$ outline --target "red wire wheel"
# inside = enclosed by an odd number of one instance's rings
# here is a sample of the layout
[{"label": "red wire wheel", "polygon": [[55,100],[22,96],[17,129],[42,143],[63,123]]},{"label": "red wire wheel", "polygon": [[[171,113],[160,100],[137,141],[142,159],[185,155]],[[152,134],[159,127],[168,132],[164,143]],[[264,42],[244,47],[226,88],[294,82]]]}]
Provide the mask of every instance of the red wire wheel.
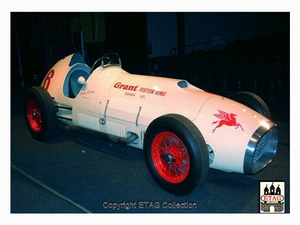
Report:
[{"label": "red wire wheel", "polygon": [[35,99],[29,99],[28,103],[27,104],[27,116],[29,124],[31,127],[35,132],[39,132],[41,130],[43,121],[42,120],[42,114],[39,106]]},{"label": "red wire wheel", "polygon": [[173,133],[165,131],[167,132],[162,132],[157,135],[154,139],[152,145],[152,157],[154,165],[156,168],[158,173],[167,181],[171,183],[179,183],[185,180],[190,170],[190,161],[188,152],[186,147],[182,141],[178,136]]},{"label": "red wire wheel", "polygon": [[50,139],[53,135],[56,129],[56,124],[57,120],[56,115],[56,109],[52,98],[48,92],[41,86],[37,86],[29,89],[26,93],[24,103],[24,114],[25,120],[27,127],[31,134],[34,139],[39,140],[43,140]]},{"label": "red wire wheel", "polygon": [[144,147],[145,161],[150,174],[160,187],[173,194],[180,195],[186,195],[191,193],[204,183],[209,169],[209,156],[206,143],[200,131],[192,121],[178,114],[168,114],[155,119],[151,122],[146,131],[144,141]]}]

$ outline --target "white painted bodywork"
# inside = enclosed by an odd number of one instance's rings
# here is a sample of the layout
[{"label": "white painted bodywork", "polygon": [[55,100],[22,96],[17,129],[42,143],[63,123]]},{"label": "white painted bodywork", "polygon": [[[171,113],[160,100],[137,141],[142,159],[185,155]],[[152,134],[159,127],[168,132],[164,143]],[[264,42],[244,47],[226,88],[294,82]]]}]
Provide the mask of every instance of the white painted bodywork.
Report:
[{"label": "white painted bodywork", "polygon": [[[45,87],[53,98],[58,107],[57,115],[61,121],[69,125],[84,127],[89,129],[122,137],[127,137],[133,133],[138,135],[138,139],[129,145],[143,150],[144,136],[148,126],[154,119],[163,115],[172,113],[179,114],[189,119],[198,127],[206,142],[214,150],[214,158],[209,167],[225,171],[243,173],[244,158],[248,143],[255,131],[261,126],[273,124],[270,120],[249,108],[227,98],[206,92],[190,84],[186,81],[152,76],[131,74],[123,70],[120,66],[98,67],[92,72],[75,98],[68,97],[69,79],[66,75],[72,68],[69,64],[73,54],[57,62],[46,76],[41,85]],[[236,121],[241,126],[231,126],[223,125],[213,131],[220,120],[215,114],[219,114],[219,110],[235,114]],[[88,65],[84,70],[89,70]]]}]

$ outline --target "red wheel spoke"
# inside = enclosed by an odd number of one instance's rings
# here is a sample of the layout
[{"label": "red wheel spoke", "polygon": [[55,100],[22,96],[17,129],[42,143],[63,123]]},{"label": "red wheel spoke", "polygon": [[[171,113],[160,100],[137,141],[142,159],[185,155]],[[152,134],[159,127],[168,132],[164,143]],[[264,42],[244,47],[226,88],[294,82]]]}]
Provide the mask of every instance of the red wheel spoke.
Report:
[{"label": "red wheel spoke", "polygon": [[33,99],[31,99],[28,101],[27,108],[27,115],[28,121],[31,127],[34,131],[38,132],[41,130],[42,126],[42,115],[39,105],[38,107],[38,103]]},{"label": "red wheel spoke", "polygon": [[152,156],[154,164],[158,172],[163,178],[169,182],[174,183],[178,183],[183,181],[187,176],[189,172],[190,168],[190,162],[188,152],[182,140],[178,136],[173,133],[169,132],[160,132],[154,139],[152,146]]}]

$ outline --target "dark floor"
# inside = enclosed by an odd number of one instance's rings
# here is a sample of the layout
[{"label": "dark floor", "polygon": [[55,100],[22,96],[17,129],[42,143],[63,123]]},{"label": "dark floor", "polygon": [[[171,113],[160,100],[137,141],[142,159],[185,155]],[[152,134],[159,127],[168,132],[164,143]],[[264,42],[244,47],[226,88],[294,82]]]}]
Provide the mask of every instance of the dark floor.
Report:
[{"label": "dark floor", "polygon": [[[278,152],[272,163],[266,168],[252,177],[234,173],[227,173],[211,169],[209,173],[205,184],[195,192],[187,196],[179,197],[163,191],[152,179],[147,170],[143,157],[142,151],[129,147],[122,147],[117,144],[76,133],[70,133],[60,129],[55,134],[51,142],[39,142],[32,139],[25,125],[22,113],[22,89],[12,93],[11,125],[11,213],[138,213],[259,213],[259,181],[285,181],[285,212],[290,213],[290,126],[288,113],[284,113],[284,108],[289,107],[289,103],[280,101],[276,105],[280,106],[274,114],[274,120],[278,123],[279,131],[279,141]],[[175,203],[182,203],[189,206],[179,208],[173,207]]]}]

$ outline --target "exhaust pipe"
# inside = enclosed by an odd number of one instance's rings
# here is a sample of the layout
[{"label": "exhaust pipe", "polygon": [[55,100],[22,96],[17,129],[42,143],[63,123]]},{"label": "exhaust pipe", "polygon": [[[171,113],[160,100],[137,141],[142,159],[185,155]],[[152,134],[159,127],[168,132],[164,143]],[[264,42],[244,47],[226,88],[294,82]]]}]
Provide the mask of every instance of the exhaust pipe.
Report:
[{"label": "exhaust pipe", "polygon": [[123,144],[127,145],[125,144],[130,144],[134,142],[138,137],[138,135],[134,133],[130,133],[132,134],[130,136],[126,138],[122,137],[119,137],[118,142],[119,144]]}]

